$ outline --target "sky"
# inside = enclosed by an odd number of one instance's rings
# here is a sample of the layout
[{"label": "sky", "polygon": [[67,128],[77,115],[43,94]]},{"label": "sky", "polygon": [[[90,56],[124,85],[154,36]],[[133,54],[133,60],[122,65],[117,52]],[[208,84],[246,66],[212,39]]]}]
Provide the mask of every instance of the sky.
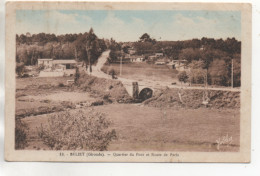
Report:
[{"label": "sky", "polygon": [[88,32],[91,27],[93,28],[96,35],[100,38],[112,38],[119,42],[133,41],[137,41],[142,34],[147,33],[153,38],[157,40],[169,41],[186,40],[205,37],[226,39],[228,37],[234,37],[239,40],[241,40],[241,16],[240,11],[188,11],[166,10],[151,11],[147,10],[16,10],[16,33],[20,34],[28,32],[34,34],[42,32],[47,33],[61,34],[72,33],[81,33]]}]

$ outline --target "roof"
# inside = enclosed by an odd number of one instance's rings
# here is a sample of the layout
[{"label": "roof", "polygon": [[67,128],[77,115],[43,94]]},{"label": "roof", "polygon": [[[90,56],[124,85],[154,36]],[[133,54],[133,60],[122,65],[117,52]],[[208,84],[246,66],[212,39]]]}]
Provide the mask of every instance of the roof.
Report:
[{"label": "roof", "polygon": [[74,64],[77,62],[74,60],[53,60],[53,63],[56,64]]},{"label": "roof", "polygon": [[37,59],[39,60],[46,61],[50,61],[54,59],[50,58],[40,58],[42,59]]},{"label": "roof", "polygon": [[187,60],[171,60],[174,62],[187,62]]},{"label": "roof", "polygon": [[155,53],[155,55],[163,55],[163,53]]}]

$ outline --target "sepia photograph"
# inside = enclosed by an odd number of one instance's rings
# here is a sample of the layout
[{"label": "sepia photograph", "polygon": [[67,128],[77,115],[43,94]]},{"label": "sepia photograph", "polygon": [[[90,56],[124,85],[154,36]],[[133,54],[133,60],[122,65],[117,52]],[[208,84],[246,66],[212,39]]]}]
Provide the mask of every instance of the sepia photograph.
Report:
[{"label": "sepia photograph", "polygon": [[[250,157],[250,119],[250,73],[245,72],[250,66],[250,33],[245,33],[250,27],[250,19],[245,19],[245,15],[250,16],[251,8],[243,4],[202,5],[163,3],[152,4],[140,3],[139,9],[134,2],[127,6],[123,3],[85,3],[66,3],[62,4],[48,3],[9,3],[7,12],[11,15],[7,29],[11,30],[8,53],[12,53],[6,59],[6,64],[12,63],[6,71],[9,83],[6,87],[10,92],[6,95],[10,104],[6,124],[8,141],[6,145],[10,160],[40,160],[49,161],[48,156],[59,157],[51,161],[108,161],[171,162],[250,162]],[[18,158],[18,156],[23,154],[32,156]],[[13,151],[20,154],[11,157]]]}]

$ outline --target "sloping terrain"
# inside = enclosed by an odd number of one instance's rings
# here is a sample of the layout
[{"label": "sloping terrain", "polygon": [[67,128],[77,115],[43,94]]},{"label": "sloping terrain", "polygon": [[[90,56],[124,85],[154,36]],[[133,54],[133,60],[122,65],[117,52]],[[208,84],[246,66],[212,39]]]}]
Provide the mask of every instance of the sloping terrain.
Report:
[{"label": "sloping terrain", "polygon": [[[172,89],[167,88],[162,90],[158,90],[154,93],[153,97],[143,102],[143,104],[148,106],[155,107],[166,107],[187,108],[191,108],[196,109],[202,107],[213,108],[217,109],[224,108],[236,108],[236,109],[240,108],[240,92],[223,91],[215,90],[208,90],[206,91],[202,90],[180,89],[176,89],[172,88]],[[206,93],[208,98],[208,103],[207,105],[203,104],[203,97],[206,97]]]}]

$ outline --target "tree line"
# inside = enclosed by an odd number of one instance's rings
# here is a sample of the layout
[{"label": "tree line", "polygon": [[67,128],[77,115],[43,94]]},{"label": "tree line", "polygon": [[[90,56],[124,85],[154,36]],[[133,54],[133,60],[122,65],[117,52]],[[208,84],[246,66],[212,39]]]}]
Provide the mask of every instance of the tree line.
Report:
[{"label": "tree line", "polygon": [[25,65],[34,65],[37,63],[37,59],[42,58],[65,59],[74,59],[80,61],[84,61],[88,65],[94,64],[102,52],[108,48],[110,44],[110,40],[101,39],[96,36],[92,28],[91,28],[89,32],[74,34],[59,35],[42,33],[30,35],[29,33],[26,34],[16,35],[16,63],[22,63]]},{"label": "tree line", "polygon": [[151,38],[149,34],[145,33],[140,37],[138,41],[131,43],[131,46],[135,48],[137,55],[144,55],[147,59],[149,55],[153,55],[156,53],[163,53],[164,56],[170,60],[187,60],[186,64],[190,69],[189,73],[187,73],[187,78],[188,76],[191,83],[198,84],[205,83],[224,86],[231,86],[232,68],[233,64],[233,79],[234,86],[240,86],[241,68],[241,41],[239,41],[234,38],[220,39],[208,38],[204,37],[200,39],[194,39],[182,41],[157,41]]}]

